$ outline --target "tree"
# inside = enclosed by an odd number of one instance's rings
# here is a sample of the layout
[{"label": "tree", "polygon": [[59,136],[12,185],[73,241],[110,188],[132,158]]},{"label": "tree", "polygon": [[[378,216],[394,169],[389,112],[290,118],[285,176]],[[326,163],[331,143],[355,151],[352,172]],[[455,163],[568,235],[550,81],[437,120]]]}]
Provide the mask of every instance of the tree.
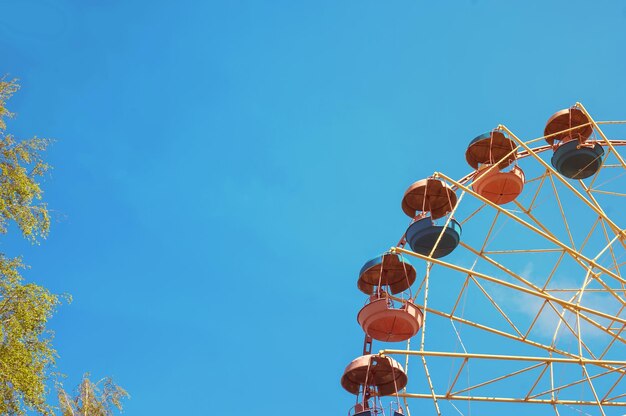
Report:
[{"label": "tree", "polygon": [[[10,259],[0,252],[0,415],[23,415],[26,408],[35,410],[43,414],[52,414],[52,407],[46,403],[47,383],[50,369],[55,363],[56,353],[51,344],[52,334],[46,328],[47,322],[60,302],[59,298],[40,285],[25,282],[19,271],[24,266],[20,258]],[[38,237],[46,237],[50,223],[46,205],[41,202],[42,192],[38,180],[49,168],[40,155],[48,144],[48,140],[35,138],[19,141],[6,132],[5,118],[13,115],[5,108],[5,102],[19,88],[15,82],[0,80],[0,233],[6,233],[11,222],[16,223],[26,239],[36,242]]]},{"label": "tree", "polygon": [[[34,283],[26,283],[19,271],[24,267],[21,258],[8,258],[4,253],[0,253],[0,415],[24,415],[28,409],[44,415],[54,415],[54,408],[46,402],[51,371],[55,364],[56,352],[51,344],[53,333],[45,326],[61,300],[59,296],[51,293],[45,288]],[[37,242],[39,238],[45,238],[49,230],[50,222],[47,207],[42,201],[42,190],[38,181],[50,168],[40,156],[50,142],[36,137],[19,141],[6,132],[6,118],[13,116],[6,108],[5,103],[19,88],[15,81],[0,80],[0,234],[7,233],[11,224],[16,224],[24,237],[32,242]],[[108,378],[94,384],[85,376],[77,397],[71,400],[59,386],[60,407],[63,415],[111,416],[111,409],[115,407],[121,410],[121,399],[129,395]]]},{"label": "tree", "polygon": [[62,387],[58,386],[58,395],[62,416],[109,416],[113,415],[113,409],[122,410],[121,399],[129,397],[128,393],[122,388],[114,383],[112,379],[108,377],[101,380],[96,383],[90,381],[87,374],[85,374],[82,381],[78,387],[75,396],[71,397],[65,392]]},{"label": "tree", "polygon": [[13,116],[5,107],[5,102],[19,88],[15,82],[0,81],[0,228],[0,233],[6,233],[9,221],[15,221],[25,237],[35,242],[38,237],[45,237],[49,229],[50,222],[46,205],[41,202],[42,196],[42,191],[37,181],[50,167],[41,159],[41,154],[49,144],[48,140],[35,137],[21,141],[16,141],[12,135],[6,133],[5,117]]},{"label": "tree", "polygon": [[43,414],[51,414],[51,407],[46,404],[46,383],[50,368],[54,365],[56,353],[51,344],[52,334],[46,330],[46,324],[59,302],[58,297],[41,286],[31,283],[25,283],[18,271],[22,264],[20,259],[9,259],[0,255],[0,333],[1,337],[0,354],[0,415],[23,415],[25,407],[34,409]]}]

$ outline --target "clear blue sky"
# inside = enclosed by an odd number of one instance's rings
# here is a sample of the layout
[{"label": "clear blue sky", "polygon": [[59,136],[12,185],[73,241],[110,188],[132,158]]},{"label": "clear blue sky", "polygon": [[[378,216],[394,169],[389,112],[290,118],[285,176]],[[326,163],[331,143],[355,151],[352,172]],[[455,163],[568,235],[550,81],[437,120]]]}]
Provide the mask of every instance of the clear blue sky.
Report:
[{"label": "clear blue sky", "polygon": [[550,2],[456,1],[453,7],[425,1],[318,0],[312,1],[4,1],[0,1],[0,72],[20,79],[23,88],[9,103],[16,116],[8,130],[22,137],[37,135],[57,140],[46,156],[55,168],[43,184],[54,219],[50,237],[37,246],[5,238],[0,251],[22,256],[31,267],[26,276],[58,293],[71,292],[75,302],[61,307],[51,323],[56,332],[59,371],[68,374],[68,385],[75,384],[86,370],[96,378],[110,374],[132,394],[125,407],[129,415],[280,414],[345,414],[353,399],[338,386],[342,370],[362,347],[362,333],[354,318],[364,299],[354,283],[361,264],[395,243],[407,224],[399,202],[406,185],[439,170],[458,178],[469,171],[463,157],[468,140],[502,122],[532,137],[539,135],[549,114],[580,101],[605,120],[625,118],[626,6],[623,2],[556,1]]}]

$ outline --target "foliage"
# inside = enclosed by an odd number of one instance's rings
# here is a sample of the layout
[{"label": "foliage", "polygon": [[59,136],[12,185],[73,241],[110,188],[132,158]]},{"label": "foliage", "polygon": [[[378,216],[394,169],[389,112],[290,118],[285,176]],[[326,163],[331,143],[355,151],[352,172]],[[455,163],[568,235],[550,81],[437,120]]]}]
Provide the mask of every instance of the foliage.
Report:
[{"label": "foliage", "polygon": [[[0,415],[24,415],[28,408],[45,415],[54,415],[52,407],[46,403],[47,383],[51,367],[55,364],[56,352],[51,345],[52,333],[46,329],[47,322],[60,302],[60,298],[41,286],[31,283],[25,283],[18,270],[24,267],[20,259],[10,259],[0,252]],[[42,192],[38,180],[49,168],[40,155],[49,144],[48,140],[35,138],[19,141],[6,132],[5,118],[13,116],[5,107],[6,102],[19,88],[15,81],[0,80],[0,234],[6,233],[10,224],[15,222],[26,239],[34,242],[48,234],[50,221],[46,205],[41,202]],[[75,398],[70,398],[60,385],[57,389],[63,416],[72,415],[107,416],[112,415],[112,408],[122,409],[121,400],[129,395],[108,377],[94,384],[85,375]]]},{"label": "foliage", "polygon": [[[51,407],[45,403],[47,390],[46,386],[49,370],[55,361],[56,354],[51,345],[52,334],[45,328],[60,299],[43,287],[32,283],[25,283],[18,270],[23,267],[21,259],[10,259],[0,252],[0,415],[24,415],[26,409],[33,409],[43,414],[52,414]],[[34,138],[18,142],[5,131],[6,125],[4,119],[13,115],[5,108],[5,101],[19,88],[15,82],[0,80],[0,233],[6,233],[9,223],[15,222],[25,237],[32,241],[47,234],[49,226],[49,219],[46,206],[39,202],[43,193],[37,180],[49,168],[41,159],[40,152],[44,150],[48,142],[42,139]]]},{"label": "foliage", "polygon": [[62,416],[76,416],[80,415],[91,416],[109,416],[113,415],[113,409],[122,410],[121,399],[129,397],[128,393],[122,388],[114,383],[112,379],[107,377],[95,383],[90,380],[88,374],[85,374],[82,381],[73,397],[70,397],[63,388],[59,386],[58,391],[58,395]]},{"label": "foliage", "polygon": [[46,205],[40,202],[43,194],[37,179],[50,168],[42,159],[40,155],[46,148],[49,143],[47,139],[41,139],[36,137],[21,141],[16,141],[12,135],[5,133],[6,126],[4,118],[13,116],[5,107],[5,102],[18,88],[15,81],[0,81],[0,225],[0,233],[6,233],[9,221],[15,221],[25,237],[34,242],[38,236],[45,237],[49,229],[50,222]]},{"label": "foliage", "polygon": [[58,297],[41,286],[31,283],[24,283],[18,270],[22,265],[20,259],[10,259],[0,256],[0,376],[0,415],[24,415],[23,406],[34,409],[43,414],[51,414],[50,406],[45,403],[47,390],[46,384],[48,369],[54,364],[56,352],[51,345],[51,334],[47,331],[45,326],[59,301]]}]

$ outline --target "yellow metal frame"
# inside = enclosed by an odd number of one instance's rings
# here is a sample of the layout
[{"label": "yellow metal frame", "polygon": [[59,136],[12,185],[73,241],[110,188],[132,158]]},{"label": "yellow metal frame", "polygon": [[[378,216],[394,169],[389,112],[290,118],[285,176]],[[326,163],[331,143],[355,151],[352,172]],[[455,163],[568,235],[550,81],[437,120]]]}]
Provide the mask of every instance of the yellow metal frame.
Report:
[{"label": "yellow metal frame", "polygon": [[[603,190],[595,186],[598,174],[587,185],[581,181],[572,181],[562,177],[552,166],[541,158],[540,154],[553,148],[548,145],[535,145],[548,135],[524,142],[505,126],[501,125],[496,129],[506,132],[518,146],[501,160],[515,153],[517,158],[532,158],[546,170],[544,174],[526,182],[537,182],[538,186],[527,207],[515,200],[519,213],[495,204],[475,192],[470,185],[478,177],[474,171],[457,181],[442,173],[434,173],[434,177],[463,192],[446,225],[455,213],[463,196],[468,195],[483,203],[462,222],[468,221],[487,207],[496,212],[482,247],[476,248],[463,242],[459,245],[482,262],[500,271],[507,279],[479,272],[473,266],[469,268],[413,252],[402,247],[392,247],[391,252],[414,257],[426,262],[426,273],[418,290],[423,296],[423,304],[419,305],[425,315],[418,350],[411,349],[410,339],[405,350],[383,349],[378,354],[406,355],[406,372],[410,356],[420,357],[429,390],[424,393],[411,393],[406,388],[397,396],[407,399],[428,399],[433,401],[437,415],[442,415],[439,401],[491,402],[541,404],[552,406],[556,415],[560,415],[558,406],[595,406],[603,416],[605,407],[626,406],[626,394],[615,390],[626,377],[626,361],[606,359],[610,349],[619,344],[626,344],[626,317],[621,315],[626,307],[626,279],[621,275],[620,267],[626,264],[615,252],[615,244],[626,250],[626,232],[609,217],[598,201],[598,194],[626,198],[626,193]],[[504,355],[433,351],[426,350],[426,336],[427,317],[432,315],[512,340],[545,352],[546,356]],[[488,282],[538,299],[542,305],[528,328],[519,328],[481,282]],[[487,244],[499,219],[508,219],[543,238],[547,244],[545,248],[510,250],[487,250]],[[465,281],[450,313],[429,306],[429,280],[433,266],[442,267],[465,275]],[[506,267],[493,257],[520,253],[554,253],[560,256],[543,284],[538,284]],[[460,316],[458,309],[470,284],[478,290],[509,326],[509,330],[491,327]],[[567,211],[557,187],[562,186],[590,209],[597,218],[582,243],[577,247],[568,222]],[[467,387],[455,389],[463,371],[467,370],[472,362],[485,361],[511,361],[530,364],[520,369]],[[540,191],[547,187],[552,190],[558,211],[567,232],[567,241],[562,241],[533,214]],[[594,131],[602,139],[594,141],[607,147],[603,161],[603,168],[626,168],[626,161],[617,151],[617,147],[626,145],[625,140],[610,140],[599,126],[607,124],[626,124],[626,121],[596,122],[581,103],[576,103],[575,107],[579,108],[589,119]],[[539,373],[523,394],[507,397],[474,395],[471,390],[490,386],[532,370]],[[433,357],[462,360],[444,394],[438,393],[428,366],[428,359]],[[580,288],[550,288],[549,286],[561,262],[568,258],[581,267],[585,277]],[[552,311],[559,319],[551,344],[531,339],[531,333],[544,311]],[[620,307],[616,315],[581,303],[586,292],[608,294]],[[580,328],[584,323],[610,338],[609,343],[601,352],[586,343]],[[589,257],[581,252],[595,232],[601,232],[607,243],[595,257]],[[594,400],[563,398],[560,392],[576,385],[588,385]],[[560,384],[555,375],[559,366],[581,368],[581,379]],[[558,348],[556,335],[562,330],[574,336],[577,346],[576,351]],[[619,378],[612,383],[605,383],[600,390],[597,384],[598,379],[615,375]],[[536,393],[540,380],[550,379],[550,389]],[[609,155],[614,155],[619,163],[611,165],[605,163]],[[611,264],[607,266],[600,258],[605,254],[610,256]],[[588,288],[595,281],[601,288]],[[588,368],[593,368],[601,373],[591,374]],[[496,165],[480,174],[487,174]]]}]

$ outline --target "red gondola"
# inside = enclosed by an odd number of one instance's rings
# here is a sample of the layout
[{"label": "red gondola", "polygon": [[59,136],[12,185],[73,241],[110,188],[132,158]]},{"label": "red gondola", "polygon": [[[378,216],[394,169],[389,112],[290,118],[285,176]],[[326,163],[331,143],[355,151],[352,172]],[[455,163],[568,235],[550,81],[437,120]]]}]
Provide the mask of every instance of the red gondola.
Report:
[{"label": "red gondola", "polygon": [[406,386],[408,378],[401,365],[395,360],[389,357],[369,354],[358,357],[347,366],[341,379],[341,385],[350,393],[357,395],[365,388],[371,388],[374,395],[381,396],[391,395],[395,394]]},{"label": "red gondola", "polygon": [[394,301],[388,293],[395,294],[408,290],[415,280],[416,272],[413,266],[400,255],[389,253],[385,254],[369,261],[363,266],[359,274],[358,285],[359,289],[371,297],[359,313],[357,319],[367,336],[377,340],[388,342],[395,342],[409,339],[417,333],[422,326],[423,315],[420,309],[408,299],[398,299]]},{"label": "red gondola", "polygon": [[391,294],[396,294],[407,290],[414,282],[416,278],[416,270],[408,260],[397,254],[386,253],[366,262],[360,271],[357,285],[360,290],[367,295],[371,295],[377,292],[377,287],[386,287]]},{"label": "red gondola", "polygon": [[371,296],[369,302],[362,308],[357,317],[358,321],[365,333],[374,339],[386,342],[395,342],[407,340],[417,334],[423,323],[423,313],[411,300],[404,300],[400,302],[400,306],[396,308],[392,300],[384,292],[379,293]]},{"label": "red gondola", "polygon": [[521,194],[526,179],[522,170],[516,163],[516,144],[504,132],[497,130],[480,135],[470,142],[466,151],[466,160],[476,171],[472,187],[479,195],[492,202],[499,205],[505,204],[513,201]]}]

